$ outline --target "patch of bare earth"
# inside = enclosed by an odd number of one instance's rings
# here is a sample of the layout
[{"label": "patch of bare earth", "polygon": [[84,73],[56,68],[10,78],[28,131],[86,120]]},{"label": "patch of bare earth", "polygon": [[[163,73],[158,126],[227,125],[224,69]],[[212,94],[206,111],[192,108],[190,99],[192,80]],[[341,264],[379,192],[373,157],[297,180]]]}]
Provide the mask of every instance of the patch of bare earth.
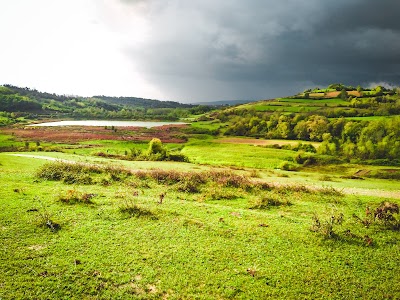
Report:
[{"label": "patch of bare earth", "polygon": [[362,195],[367,196],[382,197],[387,198],[400,199],[400,191],[392,191],[373,189],[352,188],[344,188],[342,192],[346,194],[353,195]]},{"label": "patch of bare earth", "polygon": [[[325,94],[325,98],[335,98],[339,97],[339,96],[341,92],[340,91],[336,91],[334,92],[329,92]],[[347,91],[347,94],[352,96],[359,97],[361,96],[360,92],[356,91]]]},{"label": "patch of bare earth", "polygon": [[31,245],[33,246],[29,246],[28,249],[32,250],[39,251],[47,247],[40,245]]}]

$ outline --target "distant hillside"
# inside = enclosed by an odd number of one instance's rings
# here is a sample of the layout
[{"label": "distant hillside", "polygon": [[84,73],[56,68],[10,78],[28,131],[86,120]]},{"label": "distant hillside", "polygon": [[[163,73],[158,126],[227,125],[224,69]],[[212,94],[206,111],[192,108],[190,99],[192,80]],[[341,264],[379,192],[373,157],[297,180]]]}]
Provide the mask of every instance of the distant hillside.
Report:
[{"label": "distant hillside", "polygon": [[92,98],[102,100],[108,103],[113,104],[128,106],[136,106],[150,108],[189,108],[194,106],[191,104],[184,104],[172,101],[162,101],[158,100],[141,98],[133,97],[120,97],[100,96],[95,96]]},{"label": "distant hillside", "polygon": [[178,120],[179,118],[186,117],[191,114],[202,113],[212,109],[206,106],[198,106],[170,101],[164,101],[131,97],[113,97],[103,96],[87,97],[60,95],[37,91],[36,89],[25,88],[9,85],[0,86],[0,112],[12,113],[16,113],[20,115],[29,115],[33,117],[94,118],[124,119],[143,120],[149,119],[156,120]]},{"label": "distant hillside", "polygon": [[32,89],[25,87],[20,87],[9,85],[5,85],[4,87],[16,94],[16,93],[22,96],[27,96],[31,99],[47,102],[44,100],[52,100],[60,102],[67,102],[74,99],[89,100],[100,100],[109,104],[129,106],[147,108],[177,108],[184,107],[186,108],[191,107],[194,105],[180,103],[171,101],[163,101],[152,99],[148,99],[133,97],[120,97],[100,96],[86,97],[74,96],[60,95],[37,91],[36,89]]},{"label": "distant hillside", "polygon": [[254,102],[257,100],[222,100],[218,101],[211,101],[197,102],[193,104],[198,105],[205,105],[218,106],[233,105],[237,105],[247,103]]},{"label": "distant hillside", "polygon": [[355,88],[339,84],[333,84],[325,88],[308,89],[291,97],[278,98],[274,99],[257,101],[236,106],[231,110],[237,110],[240,115],[240,110],[245,110],[257,112],[289,114],[295,113],[308,114],[316,114],[325,116],[330,118],[339,117],[355,117],[378,116],[387,116],[400,114],[400,102],[398,89],[387,89],[381,86],[370,89],[359,87]]}]

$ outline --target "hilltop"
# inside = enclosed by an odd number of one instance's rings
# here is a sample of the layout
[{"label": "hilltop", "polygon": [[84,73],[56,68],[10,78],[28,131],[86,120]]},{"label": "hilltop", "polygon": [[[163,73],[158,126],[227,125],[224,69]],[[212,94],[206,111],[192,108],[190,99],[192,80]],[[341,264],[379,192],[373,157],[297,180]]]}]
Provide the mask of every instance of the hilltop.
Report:
[{"label": "hilltop", "polygon": [[258,112],[277,112],[285,114],[296,113],[313,113],[330,117],[356,117],[379,116],[387,116],[400,114],[399,93],[398,89],[390,90],[380,86],[370,89],[359,87],[356,88],[339,84],[331,84],[328,88],[322,89],[318,88],[306,90],[293,96],[266,100],[257,101],[250,103],[237,106],[234,109],[243,110],[254,110]]}]

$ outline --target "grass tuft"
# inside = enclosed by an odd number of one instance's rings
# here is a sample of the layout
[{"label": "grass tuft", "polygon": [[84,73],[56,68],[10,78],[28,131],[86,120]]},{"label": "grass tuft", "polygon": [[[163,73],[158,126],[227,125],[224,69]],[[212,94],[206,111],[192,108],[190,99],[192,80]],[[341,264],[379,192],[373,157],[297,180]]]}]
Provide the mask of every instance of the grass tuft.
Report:
[{"label": "grass tuft", "polygon": [[123,204],[118,208],[121,213],[129,215],[131,217],[144,217],[149,218],[153,220],[157,220],[158,219],[156,215],[150,210],[136,203],[132,200],[125,200]]}]

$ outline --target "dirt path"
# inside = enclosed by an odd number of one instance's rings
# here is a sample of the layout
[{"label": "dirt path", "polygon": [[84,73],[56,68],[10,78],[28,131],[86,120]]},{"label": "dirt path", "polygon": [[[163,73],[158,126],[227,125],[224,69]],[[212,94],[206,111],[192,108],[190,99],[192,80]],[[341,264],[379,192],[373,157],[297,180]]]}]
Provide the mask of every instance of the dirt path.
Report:
[{"label": "dirt path", "polygon": [[61,159],[59,158],[50,157],[46,156],[35,155],[25,154],[16,154],[12,153],[14,154],[9,154],[9,155],[21,157],[26,157],[31,158],[42,159],[52,161],[58,161],[72,163],[77,163],[74,161]]},{"label": "dirt path", "polygon": [[[400,190],[395,191],[381,190],[377,189],[355,188],[343,188],[341,191],[346,194],[351,195],[359,195],[379,197],[398,199],[400,199]],[[70,163],[79,163],[76,161],[63,159],[45,156],[26,154],[16,154],[12,153],[14,154],[8,154],[14,156],[31,158],[48,160],[51,161],[58,161]]]},{"label": "dirt path", "polygon": [[357,195],[372,196],[388,198],[400,199],[400,190],[398,191],[391,191],[375,189],[371,189],[353,188],[343,188],[343,193],[351,195]]}]

